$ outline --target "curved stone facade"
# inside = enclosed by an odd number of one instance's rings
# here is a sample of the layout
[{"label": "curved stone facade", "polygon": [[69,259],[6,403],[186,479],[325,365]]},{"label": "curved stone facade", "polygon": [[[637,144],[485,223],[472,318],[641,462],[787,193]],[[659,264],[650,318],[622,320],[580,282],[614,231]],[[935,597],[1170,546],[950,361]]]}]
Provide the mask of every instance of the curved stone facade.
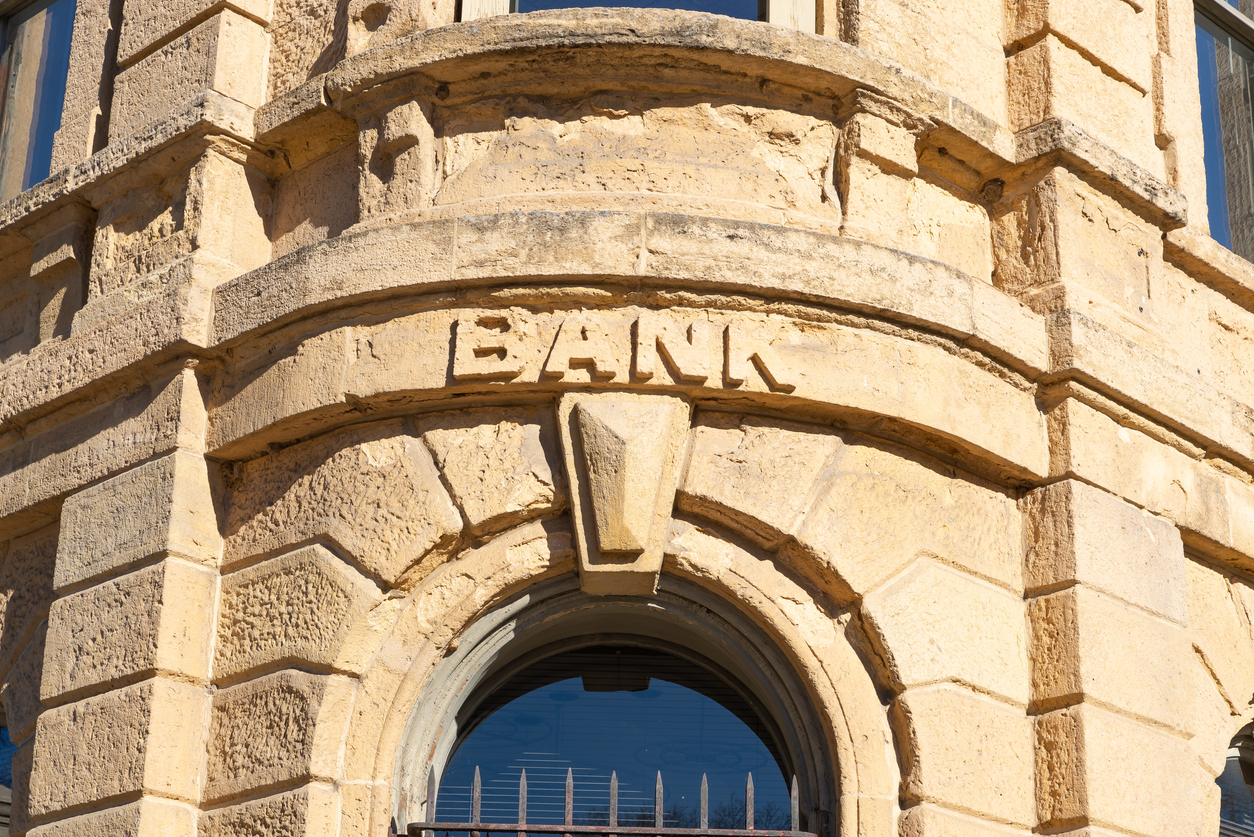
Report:
[{"label": "curved stone facade", "polygon": [[795,700],[791,736],[814,826],[826,837],[1214,836],[1228,743],[1254,714],[1254,268],[1209,238],[1190,1],[823,0],[811,34],[775,24],[656,9],[569,10],[456,21],[452,2],[231,3],[79,0],[70,81],[51,177],[0,207],[0,697],[15,744],[13,834],[383,837],[417,819],[441,724],[490,655],[524,634],[608,613],[680,645],[700,624],[751,649],[762,688]]}]

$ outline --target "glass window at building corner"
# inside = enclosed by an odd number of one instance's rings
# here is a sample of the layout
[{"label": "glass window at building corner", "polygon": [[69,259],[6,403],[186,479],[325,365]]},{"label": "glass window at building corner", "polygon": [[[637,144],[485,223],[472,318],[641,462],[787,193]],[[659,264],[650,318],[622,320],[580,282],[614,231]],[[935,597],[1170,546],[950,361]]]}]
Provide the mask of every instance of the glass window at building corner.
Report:
[{"label": "glass window at building corner", "polygon": [[0,135],[0,201],[8,199],[49,176],[54,135],[59,128],[65,95],[76,0],[38,0],[0,21]]},{"label": "glass window at building corner", "polygon": [[1254,833],[1254,738],[1251,727],[1247,726],[1232,740],[1223,773],[1216,780],[1221,790],[1220,837],[1251,837]]}]

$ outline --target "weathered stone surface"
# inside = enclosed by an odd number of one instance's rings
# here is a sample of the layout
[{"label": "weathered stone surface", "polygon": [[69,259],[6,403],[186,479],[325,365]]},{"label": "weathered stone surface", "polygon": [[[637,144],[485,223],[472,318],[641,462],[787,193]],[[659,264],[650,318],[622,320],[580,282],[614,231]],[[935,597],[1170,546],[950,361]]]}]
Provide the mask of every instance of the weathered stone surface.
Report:
[{"label": "weathered stone surface", "polygon": [[213,605],[217,592],[217,573],[173,558],[54,601],[49,617],[48,642],[40,695],[47,704],[63,703],[67,696],[100,689],[156,673],[198,681],[209,678],[209,642],[213,621]]},{"label": "weathered stone surface", "polygon": [[194,805],[145,795],[137,802],[80,815],[30,829],[30,837],[88,837],[92,835],[107,834],[126,837],[193,837],[197,832],[197,811]]},{"label": "weathered stone surface", "polygon": [[212,723],[209,730],[206,799],[214,801],[241,794],[292,785],[306,779],[334,780],[344,727],[348,719],[352,688],[346,678],[284,671],[220,691],[214,696]]},{"label": "weathered stone surface", "polygon": [[86,581],[102,579],[149,558],[167,555],[215,567],[221,552],[221,538],[204,458],[181,450],[167,456],[140,466],[73,495],[64,503],[54,582],[58,591]]},{"label": "weathered stone surface", "polygon": [[844,442],[829,428],[766,420],[758,417],[706,412],[699,413],[694,424],[689,462],[677,500],[681,509],[728,524],[770,547],[776,547],[797,529],[804,514],[833,471],[836,458]]},{"label": "weathered stone surface", "polygon": [[1021,524],[1019,513],[1005,493],[914,455],[863,439],[847,445],[836,464],[835,473],[806,515],[796,535],[797,544],[837,577],[847,596],[864,596],[919,556],[931,556],[1016,591],[1022,589]]},{"label": "weathered stone surface", "polygon": [[380,596],[377,585],[320,545],[312,545],[253,565],[223,577],[213,668],[214,680],[230,679],[259,668],[288,663],[332,666],[348,634]]},{"label": "weathered stone surface", "polygon": [[225,558],[228,563],[314,539],[326,539],[351,557],[361,566],[391,586],[429,553],[450,547],[461,528],[461,518],[441,483],[430,454],[419,440],[404,434],[400,423],[387,423],[328,434],[247,464],[230,498],[225,527]]},{"label": "weathered stone surface", "polygon": [[445,414],[415,420],[420,436],[430,449],[453,496],[474,534],[481,535],[562,508],[567,501],[557,434],[551,412],[534,408],[506,408]]},{"label": "weathered stone surface", "polygon": [[1025,499],[1027,550],[1025,566],[1029,593],[1077,581],[1181,624],[1187,620],[1187,591],[1184,579],[1186,562],[1178,530],[1167,520],[1145,512],[1105,492],[1075,480],[1065,480],[1029,493]]},{"label": "weathered stone surface", "polygon": [[1027,630],[1023,601],[1019,596],[929,560],[920,560],[905,572],[863,599],[862,612],[896,687],[902,689],[946,681],[955,682],[1002,697],[1026,707],[1029,699]]},{"label": "weathered stone surface", "polygon": [[[30,786],[30,810],[35,818],[121,795],[148,791],[161,796],[195,802],[200,798],[209,696],[203,688],[159,678],[47,711],[40,716],[34,744],[34,768]],[[101,770],[101,764],[109,764],[110,770]]]},{"label": "weathered stone surface", "polygon": [[34,637],[21,652],[0,688],[0,698],[3,702],[10,741],[21,744],[34,732],[37,719],[44,709],[40,696],[40,684],[44,662],[46,622],[38,627]]},{"label": "weathered stone surface", "polygon": [[900,837],[1022,837],[1031,832],[991,822],[987,820],[955,812],[930,804],[922,804],[907,809],[900,814]]},{"label": "weathered stone surface", "polygon": [[44,620],[53,599],[52,581],[59,527],[55,524],[9,542],[7,552],[0,560],[0,670],[7,670]]},{"label": "weathered stone surface", "polygon": [[1251,609],[1254,605],[1254,596],[1249,593],[1245,583],[1206,565],[1191,561],[1187,565],[1190,636],[1229,705],[1236,711],[1242,711],[1254,697],[1254,632],[1251,628]]},{"label": "weathered stone surface", "polygon": [[909,690],[897,699],[914,747],[904,771],[904,792],[909,798],[967,812],[1006,823],[1029,826],[1036,822],[1034,802],[1032,721],[1023,710],[951,685]]},{"label": "weathered stone surface", "polygon": [[239,805],[216,809],[202,814],[199,834],[205,837],[300,837],[321,837],[336,834],[334,828],[339,812],[339,795],[328,786],[312,785],[299,790],[250,801]]}]

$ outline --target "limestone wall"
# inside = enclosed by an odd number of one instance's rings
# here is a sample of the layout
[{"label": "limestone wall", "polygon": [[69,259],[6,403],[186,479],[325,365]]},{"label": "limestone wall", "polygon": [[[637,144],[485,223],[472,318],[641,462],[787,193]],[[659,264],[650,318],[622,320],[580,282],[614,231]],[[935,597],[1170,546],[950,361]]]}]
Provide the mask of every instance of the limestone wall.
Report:
[{"label": "limestone wall", "polygon": [[[833,769],[806,792],[840,837],[1073,834],[1077,837],[1215,835],[1220,773],[1231,735],[1254,718],[1254,268],[1209,238],[1190,2],[819,2],[814,35],[779,25],[652,9],[560,11],[455,22],[455,3],[81,2],[53,177],[0,207],[0,695],[15,744],[14,835],[383,835],[418,814],[425,765],[416,718],[447,697],[444,663],[527,594],[703,605],[752,626],[795,677],[815,720],[796,745]],[[615,479],[592,488],[588,456],[613,459]],[[609,537],[636,557],[609,567],[596,546]]]}]

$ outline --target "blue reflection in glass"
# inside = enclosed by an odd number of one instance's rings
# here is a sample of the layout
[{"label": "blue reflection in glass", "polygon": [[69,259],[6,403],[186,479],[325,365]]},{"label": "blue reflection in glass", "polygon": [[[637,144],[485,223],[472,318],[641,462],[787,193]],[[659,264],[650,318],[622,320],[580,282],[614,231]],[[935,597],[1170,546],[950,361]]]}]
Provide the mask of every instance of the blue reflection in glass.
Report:
[{"label": "blue reflection in glass", "polygon": [[758,0],[645,0],[641,2],[622,3],[611,0],[599,2],[579,2],[575,0],[516,0],[516,12],[528,12],[553,9],[627,6],[635,8],[653,8],[689,10],[730,16],[738,18],[756,20],[760,18]]},{"label": "blue reflection in glass", "polygon": [[11,788],[13,783],[12,774],[12,761],[17,748],[11,741],[8,727],[0,727],[0,785]]},{"label": "blue reflection in glass", "polygon": [[527,770],[529,823],[562,823],[567,769],[574,773],[574,821],[587,824],[606,824],[611,770],[619,779],[619,825],[653,825],[654,780],[660,770],[664,783],[664,822],[669,827],[696,827],[702,773],[709,775],[710,827],[744,828],[746,775],[752,771],[755,788],[755,827],[763,830],[789,828],[789,795],[767,728],[735,690],[704,669],[670,655],[646,649],[603,647],[556,655],[517,675],[489,699],[468,725],[472,728],[449,761],[439,786],[436,817],[443,822],[469,822],[474,768],[482,770],[482,822],[516,822],[519,775]]},{"label": "blue reflection in glass", "polygon": [[1216,27],[1199,14],[1196,28],[1199,84],[1204,142],[1204,160],[1206,176],[1208,213],[1212,237],[1226,247],[1231,247],[1226,178],[1218,97],[1219,85],[1216,48]]},{"label": "blue reflection in glass", "polygon": [[1227,760],[1225,770],[1216,780],[1221,790],[1220,835],[1247,835],[1254,834],[1254,798],[1243,774],[1240,757],[1232,754]]}]

